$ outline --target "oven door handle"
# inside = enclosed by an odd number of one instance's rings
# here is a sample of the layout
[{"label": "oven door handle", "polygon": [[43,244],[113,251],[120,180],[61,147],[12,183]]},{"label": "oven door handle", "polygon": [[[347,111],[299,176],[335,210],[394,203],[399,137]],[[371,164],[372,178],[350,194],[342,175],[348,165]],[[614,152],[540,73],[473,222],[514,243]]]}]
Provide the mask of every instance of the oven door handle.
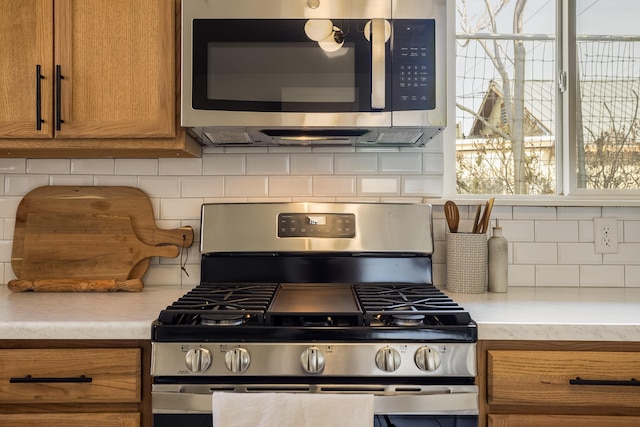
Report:
[{"label": "oven door handle", "polygon": [[375,110],[383,110],[386,106],[385,101],[386,93],[385,82],[386,78],[385,61],[385,19],[377,18],[371,20],[371,50],[372,56],[371,79],[371,108]]},{"label": "oven door handle", "polygon": [[[428,415],[479,415],[478,386],[424,386],[419,394],[407,391],[393,394],[377,394],[367,387],[351,386],[342,387],[338,385],[334,387],[324,387],[335,391],[339,389],[338,393],[371,392],[374,396],[374,414],[378,415],[405,414]],[[218,391],[234,392],[235,388],[231,385],[225,387],[217,386],[176,384],[167,384],[157,385],[153,384],[152,389],[152,410],[153,414],[190,413],[212,413],[212,391]],[[263,392],[308,392],[309,388],[301,385],[291,386],[276,386],[268,387],[261,385],[256,388]]]}]

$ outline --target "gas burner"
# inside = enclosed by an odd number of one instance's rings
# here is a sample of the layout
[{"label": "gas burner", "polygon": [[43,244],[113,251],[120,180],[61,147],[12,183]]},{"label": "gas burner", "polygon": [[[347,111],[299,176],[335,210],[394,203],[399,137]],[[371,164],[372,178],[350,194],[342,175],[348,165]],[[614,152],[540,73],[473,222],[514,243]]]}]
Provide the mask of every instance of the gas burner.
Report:
[{"label": "gas burner", "polygon": [[423,324],[425,318],[425,314],[419,314],[404,313],[400,314],[393,314],[389,317],[394,326],[407,326],[409,327],[414,326],[418,326]]}]

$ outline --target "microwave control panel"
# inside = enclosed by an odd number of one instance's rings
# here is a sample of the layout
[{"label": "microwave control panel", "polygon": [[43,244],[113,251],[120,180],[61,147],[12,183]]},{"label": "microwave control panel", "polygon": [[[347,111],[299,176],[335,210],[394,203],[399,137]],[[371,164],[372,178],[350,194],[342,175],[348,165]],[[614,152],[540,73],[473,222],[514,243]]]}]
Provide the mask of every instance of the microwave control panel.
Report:
[{"label": "microwave control panel", "polygon": [[402,20],[393,20],[393,33],[392,98],[393,110],[428,110],[435,109],[436,103],[435,71],[436,67],[435,20],[431,19],[423,20]]}]

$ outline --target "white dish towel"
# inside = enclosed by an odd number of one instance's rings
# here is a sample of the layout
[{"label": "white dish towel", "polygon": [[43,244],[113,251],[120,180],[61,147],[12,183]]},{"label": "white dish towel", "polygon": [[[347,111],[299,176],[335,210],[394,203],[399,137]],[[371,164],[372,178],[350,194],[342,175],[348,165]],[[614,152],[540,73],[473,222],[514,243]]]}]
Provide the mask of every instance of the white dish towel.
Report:
[{"label": "white dish towel", "polygon": [[373,395],[361,394],[282,393],[236,393],[214,392],[212,398],[213,420],[213,427],[364,427],[371,427],[373,423]]}]

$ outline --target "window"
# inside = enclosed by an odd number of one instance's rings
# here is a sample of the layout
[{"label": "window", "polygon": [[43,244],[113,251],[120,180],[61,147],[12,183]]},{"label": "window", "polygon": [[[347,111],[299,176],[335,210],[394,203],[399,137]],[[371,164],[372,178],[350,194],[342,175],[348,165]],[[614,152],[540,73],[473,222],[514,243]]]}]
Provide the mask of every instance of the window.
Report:
[{"label": "window", "polygon": [[579,189],[640,189],[640,38],[634,18],[640,10],[640,4],[632,0],[549,0],[542,2],[519,0],[456,0],[457,11],[456,30],[457,51],[456,64],[456,187],[459,194],[520,194],[543,195],[572,193]]}]

